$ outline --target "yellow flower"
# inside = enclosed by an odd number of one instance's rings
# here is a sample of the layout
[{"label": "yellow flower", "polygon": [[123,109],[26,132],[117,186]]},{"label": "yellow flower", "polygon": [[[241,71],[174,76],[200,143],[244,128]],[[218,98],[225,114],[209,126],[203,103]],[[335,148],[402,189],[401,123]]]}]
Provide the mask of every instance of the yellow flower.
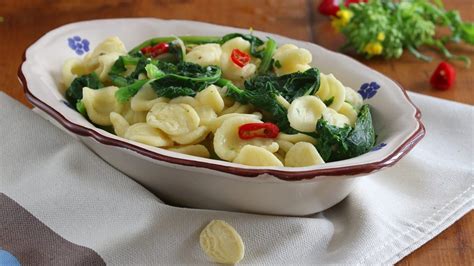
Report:
[{"label": "yellow flower", "polygon": [[377,40],[381,42],[385,40],[385,34],[383,32],[379,32],[377,35]]},{"label": "yellow flower", "polygon": [[331,23],[333,27],[334,28],[338,31],[349,23],[353,15],[353,13],[349,10],[343,9],[345,10],[340,10],[337,12],[335,17],[332,17],[332,19]]},{"label": "yellow flower", "polygon": [[381,43],[379,42],[370,42],[372,43],[368,43],[365,47],[364,50],[367,54],[372,55],[379,55],[382,53],[383,49],[383,47]]}]

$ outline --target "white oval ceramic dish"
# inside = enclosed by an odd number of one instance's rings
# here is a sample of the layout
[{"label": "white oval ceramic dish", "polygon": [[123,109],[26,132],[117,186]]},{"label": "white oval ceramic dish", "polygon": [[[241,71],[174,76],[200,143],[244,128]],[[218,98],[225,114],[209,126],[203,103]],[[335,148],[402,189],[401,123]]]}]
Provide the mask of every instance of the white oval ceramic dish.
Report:
[{"label": "white oval ceramic dish", "polygon": [[66,25],[47,33],[26,50],[23,63],[19,70],[19,77],[24,87],[27,98],[68,130],[78,135],[83,142],[105,160],[151,190],[166,202],[191,207],[285,215],[305,215],[321,211],[334,205],[346,197],[359,177],[395,164],[402,157],[425,135],[424,127],[420,120],[420,112],[411,102],[404,90],[392,80],[344,55],[332,52],[314,44],[290,39],[269,33],[253,32],[260,37],[272,36],[279,44],[293,43],[310,51],[313,55],[313,65],[325,73],[332,73],[344,84],[357,90],[371,106],[377,136],[377,145],[371,152],[352,159],[315,166],[294,168],[252,167],[221,161],[190,156],[148,146],[121,138],[95,127],[77,112],[68,106],[59,90],[61,67],[67,58],[81,56],[109,36],[118,36],[129,49],[152,37],[174,35],[223,35],[234,32],[247,33],[247,30],[189,21],[167,20],[142,18],[138,19],[114,19],[87,21]]}]

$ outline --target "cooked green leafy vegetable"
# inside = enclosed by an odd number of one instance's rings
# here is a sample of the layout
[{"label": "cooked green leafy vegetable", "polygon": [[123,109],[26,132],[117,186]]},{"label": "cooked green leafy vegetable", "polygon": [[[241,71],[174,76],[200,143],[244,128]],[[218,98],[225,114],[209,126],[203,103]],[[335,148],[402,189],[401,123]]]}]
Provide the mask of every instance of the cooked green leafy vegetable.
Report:
[{"label": "cooked green leafy vegetable", "polygon": [[374,146],[376,138],[369,106],[367,104],[362,106],[357,118],[354,129],[348,126],[342,128],[330,125],[326,120],[320,119],[317,124],[315,135],[317,139],[317,143],[316,146],[322,158],[327,162],[341,160],[351,158],[366,153]]},{"label": "cooked green leafy vegetable", "polygon": [[68,89],[66,91],[65,96],[68,101],[72,106],[76,106],[77,103],[83,98],[83,94],[82,92],[84,87],[87,87],[93,89],[98,89],[103,87],[103,86],[95,72],[92,72],[92,73],[75,78]]},{"label": "cooked green leafy vegetable", "polygon": [[277,98],[280,94],[271,82],[260,82],[250,81],[245,83],[245,89],[241,89],[234,85],[230,80],[220,79],[216,84],[223,87],[226,86],[227,90],[227,96],[228,96],[241,103],[246,104],[250,103],[259,109],[269,114],[269,119],[276,124],[277,124],[281,131],[290,133],[294,131],[290,126],[287,116],[287,112],[285,108],[280,105]]},{"label": "cooked green leafy vegetable", "polygon": [[155,61],[144,66],[143,68],[149,79],[137,80],[132,84],[119,88],[115,95],[119,102],[126,102],[138,92],[148,81],[153,89],[154,89],[158,96],[162,96],[170,98],[181,96],[194,96],[199,91],[203,89],[207,86],[216,82],[221,76],[221,72],[220,68],[213,66],[204,67],[188,62],[181,62],[175,65],[168,63],[159,61]]}]

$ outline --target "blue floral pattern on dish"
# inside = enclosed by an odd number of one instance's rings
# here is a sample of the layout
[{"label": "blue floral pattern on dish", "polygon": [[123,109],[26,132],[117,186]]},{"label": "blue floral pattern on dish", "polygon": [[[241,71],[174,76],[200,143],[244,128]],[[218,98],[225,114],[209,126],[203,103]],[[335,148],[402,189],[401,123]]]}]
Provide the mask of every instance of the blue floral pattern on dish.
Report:
[{"label": "blue floral pattern on dish", "polygon": [[77,55],[81,55],[89,51],[89,41],[86,39],[82,39],[82,38],[78,36],[73,36],[75,37],[68,38],[68,45],[71,49],[75,51]]},{"label": "blue floral pattern on dish", "polygon": [[377,145],[372,148],[371,151],[376,151],[381,149],[387,145],[386,143],[381,143]]},{"label": "blue floral pattern on dish", "polygon": [[369,82],[371,83],[366,83],[362,84],[358,92],[362,97],[364,100],[369,99],[376,95],[377,92],[380,87],[380,85],[375,82]]}]

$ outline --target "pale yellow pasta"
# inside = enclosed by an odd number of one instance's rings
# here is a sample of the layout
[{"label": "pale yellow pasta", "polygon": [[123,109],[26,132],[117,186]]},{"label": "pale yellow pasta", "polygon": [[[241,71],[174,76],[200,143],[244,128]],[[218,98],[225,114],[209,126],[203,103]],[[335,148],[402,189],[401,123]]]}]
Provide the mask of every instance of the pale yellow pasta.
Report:
[{"label": "pale yellow pasta", "polygon": [[62,75],[64,87],[63,86],[64,90],[71,86],[72,81],[78,76],[86,73],[86,70],[85,70],[81,60],[77,58],[72,58],[67,60],[66,61],[62,68]]},{"label": "pale yellow pasta", "polygon": [[347,102],[353,106],[357,111],[362,107],[363,103],[363,99],[361,95],[350,87],[345,87],[345,102]]},{"label": "pale yellow pasta", "polygon": [[146,120],[147,112],[142,111],[140,112],[134,111],[130,108],[129,104],[126,104],[125,107],[122,112],[123,117],[131,124],[139,123],[143,123],[147,121]]},{"label": "pale yellow pasta", "polygon": [[327,82],[329,89],[329,95],[327,99],[322,99],[324,100],[328,100],[332,99],[332,103],[327,107],[329,107],[337,111],[338,111],[344,102],[345,98],[345,88],[341,82],[337,79],[335,78],[333,74],[329,74],[328,76],[327,74]]},{"label": "pale yellow pasta", "polygon": [[214,85],[211,85],[196,94],[195,98],[201,105],[210,106],[212,107],[214,111],[218,114],[224,109],[224,101],[220,94],[219,95],[218,87]]},{"label": "pale yellow pasta", "polygon": [[330,97],[330,90],[328,82],[328,75],[324,74],[325,73],[320,73],[320,85],[318,90],[317,90],[315,95],[319,97],[320,99],[324,100],[328,100]]},{"label": "pale yellow pasta", "polygon": [[221,48],[223,53],[226,53],[230,55],[234,48],[235,49],[239,49],[239,50],[248,54],[250,54],[250,42],[245,40],[241,37],[236,37],[234,38],[229,40],[223,44],[222,44]]},{"label": "pale yellow pasta", "polygon": [[122,54],[113,52],[114,53],[109,53],[102,55],[98,56],[97,60],[98,64],[98,66],[95,70],[95,72],[98,76],[101,82],[105,82],[109,80],[108,74],[110,71],[115,62]]},{"label": "pale yellow pasta", "polygon": [[195,47],[189,52],[185,56],[184,61],[191,62],[202,66],[206,66],[213,65],[220,66],[220,60],[222,52],[220,45],[211,43],[207,44],[199,45]]},{"label": "pale yellow pasta", "polygon": [[94,71],[99,65],[99,57],[108,54],[124,55],[127,54],[127,50],[121,40],[117,37],[109,37],[98,45],[92,52],[87,54],[84,58],[83,63],[86,69],[90,72]]},{"label": "pale yellow pasta", "polygon": [[208,150],[205,146],[200,144],[199,144],[194,145],[180,146],[176,146],[169,148],[168,149],[168,150],[184,154],[201,157],[205,158],[209,158],[210,154]]},{"label": "pale yellow pasta", "polygon": [[169,101],[170,104],[185,104],[189,105],[193,107],[200,105],[200,103],[194,98],[190,96],[182,96],[174,98]]},{"label": "pale yellow pasta", "polygon": [[171,139],[175,142],[182,145],[195,144],[196,144],[202,141],[206,138],[210,131],[207,127],[203,126],[201,126],[190,132],[179,135],[170,136]]},{"label": "pale yellow pasta", "polygon": [[338,112],[331,108],[327,108],[323,113],[323,119],[325,120],[331,125],[338,127],[343,127],[347,125],[350,125],[350,123],[349,119],[345,116],[341,114],[338,113]]},{"label": "pale yellow pasta", "polygon": [[242,104],[238,102],[236,102],[231,106],[229,107],[224,109],[221,113],[221,115],[229,114],[233,113],[237,113],[244,114],[250,113],[253,111],[253,107],[250,105],[246,104]]},{"label": "pale yellow pasta", "polygon": [[291,142],[286,140],[282,140],[277,138],[276,141],[277,142],[279,146],[279,150],[277,151],[283,151],[284,153],[288,152],[288,150],[295,144]]},{"label": "pale yellow pasta", "polygon": [[240,151],[243,146],[248,145],[252,145],[264,148],[272,153],[277,151],[279,147],[278,144],[271,139],[265,138],[256,138],[248,140],[242,140],[239,136],[238,129],[241,125],[249,123],[262,123],[261,121],[256,119],[240,115],[240,116],[231,117],[224,121],[220,127],[216,130],[213,143],[214,149],[217,155],[222,159],[228,161],[233,161]]},{"label": "pale yellow pasta", "polygon": [[288,110],[287,116],[291,127],[302,132],[315,132],[317,122],[321,118],[322,114],[326,108],[325,104],[321,100],[315,96],[307,95],[295,99],[291,104]]},{"label": "pale yellow pasta", "polygon": [[128,129],[130,125],[128,121],[121,115],[115,112],[111,112],[110,115],[110,120],[114,129],[115,134],[120,137],[124,137],[125,135],[126,130]]},{"label": "pale yellow pasta", "polygon": [[206,125],[210,123],[213,119],[217,118],[217,115],[213,108],[209,106],[205,105],[199,105],[195,107],[194,108],[200,119],[200,125]]},{"label": "pale yellow pasta", "polygon": [[111,125],[110,116],[111,112],[121,113],[124,107],[124,105],[118,102],[115,97],[115,93],[119,88],[112,86],[107,87],[95,90],[87,87],[83,87],[83,97],[82,101],[85,107],[88,116],[91,121],[98,125],[107,126]]},{"label": "pale yellow pasta", "polygon": [[169,102],[169,99],[162,97],[158,97],[157,95],[151,86],[147,84],[140,89],[135,96],[132,97],[130,102],[132,110],[138,112],[147,112],[152,108],[154,104],[161,102]]},{"label": "pale yellow pasta", "polygon": [[285,159],[285,166],[290,167],[300,167],[316,165],[325,163],[324,162],[319,153],[312,143],[304,142],[298,142],[292,147],[290,149],[286,154]]},{"label": "pale yellow pasta", "polygon": [[279,76],[296,72],[303,72],[312,67],[308,64],[310,64],[312,60],[312,56],[310,52],[303,48],[299,48],[292,44],[285,44],[277,49],[274,54],[273,58],[278,65],[278,67],[275,66],[274,69],[275,73]]},{"label": "pale yellow pasta", "polygon": [[151,126],[160,129],[169,135],[179,135],[186,134],[194,130],[199,126],[200,120],[199,116],[196,112],[190,105],[186,104],[160,103],[156,103],[147,115],[147,123]]},{"label": "pale yellow pasta", "polygon": [[349,119],[349,125],[352,127],[354,127],[357,119],[357,112],[352,105],[346,102],[344,102],[339,110],[339,113],[345,116]]},{"label": "pale yellow pasta", "polygon": [[290,142],[294,144],[298,142],[308,142],[312,144],[316,144],[316,139],[308,135],[300,133],[295,134],[291,134],[279,133],[277,137],[277,140],[282,140]]},{"label": "pale yellow pasta", "polygon": [[243,52],[250,54],[250,43],[239,36],[228,41],[222,45],[222,53],[220,63],[221,61],[220,67],[221,66],[223,77],[231,80],[241,82],[245,80],[254,75],[257,67],[254,63],[249,63],[242,67],[236,65],[231,59],[231,54],[233,49],[238,49]]},{"label": "pale yellow pasta", "polygon": [[214,132],[221,126],[223,122],[230,118],[239,116],[240,117],[247,117],[251,119],[260,120],[262,117],[262,115],[258,113],[250,114],[231,113],[223,115],[222,115],[203,124],[206,126],[213,132]]},{"label": "pale yellow pasta", "polygon": [[145,144],[157,147],[167,147],[173,145],[173,141],[164,133],[159,129],[152,127],[146,123],[138,123],[130,126],[125,132],[124,138]]},{"label": "pale yellow pasta", "polygon": [[244,145],[240,151],[233,161],[234,163],[238,163],[251,166],[283,166],[283,164],[274,154],[267,150],[261,147],[250,145]]}]

